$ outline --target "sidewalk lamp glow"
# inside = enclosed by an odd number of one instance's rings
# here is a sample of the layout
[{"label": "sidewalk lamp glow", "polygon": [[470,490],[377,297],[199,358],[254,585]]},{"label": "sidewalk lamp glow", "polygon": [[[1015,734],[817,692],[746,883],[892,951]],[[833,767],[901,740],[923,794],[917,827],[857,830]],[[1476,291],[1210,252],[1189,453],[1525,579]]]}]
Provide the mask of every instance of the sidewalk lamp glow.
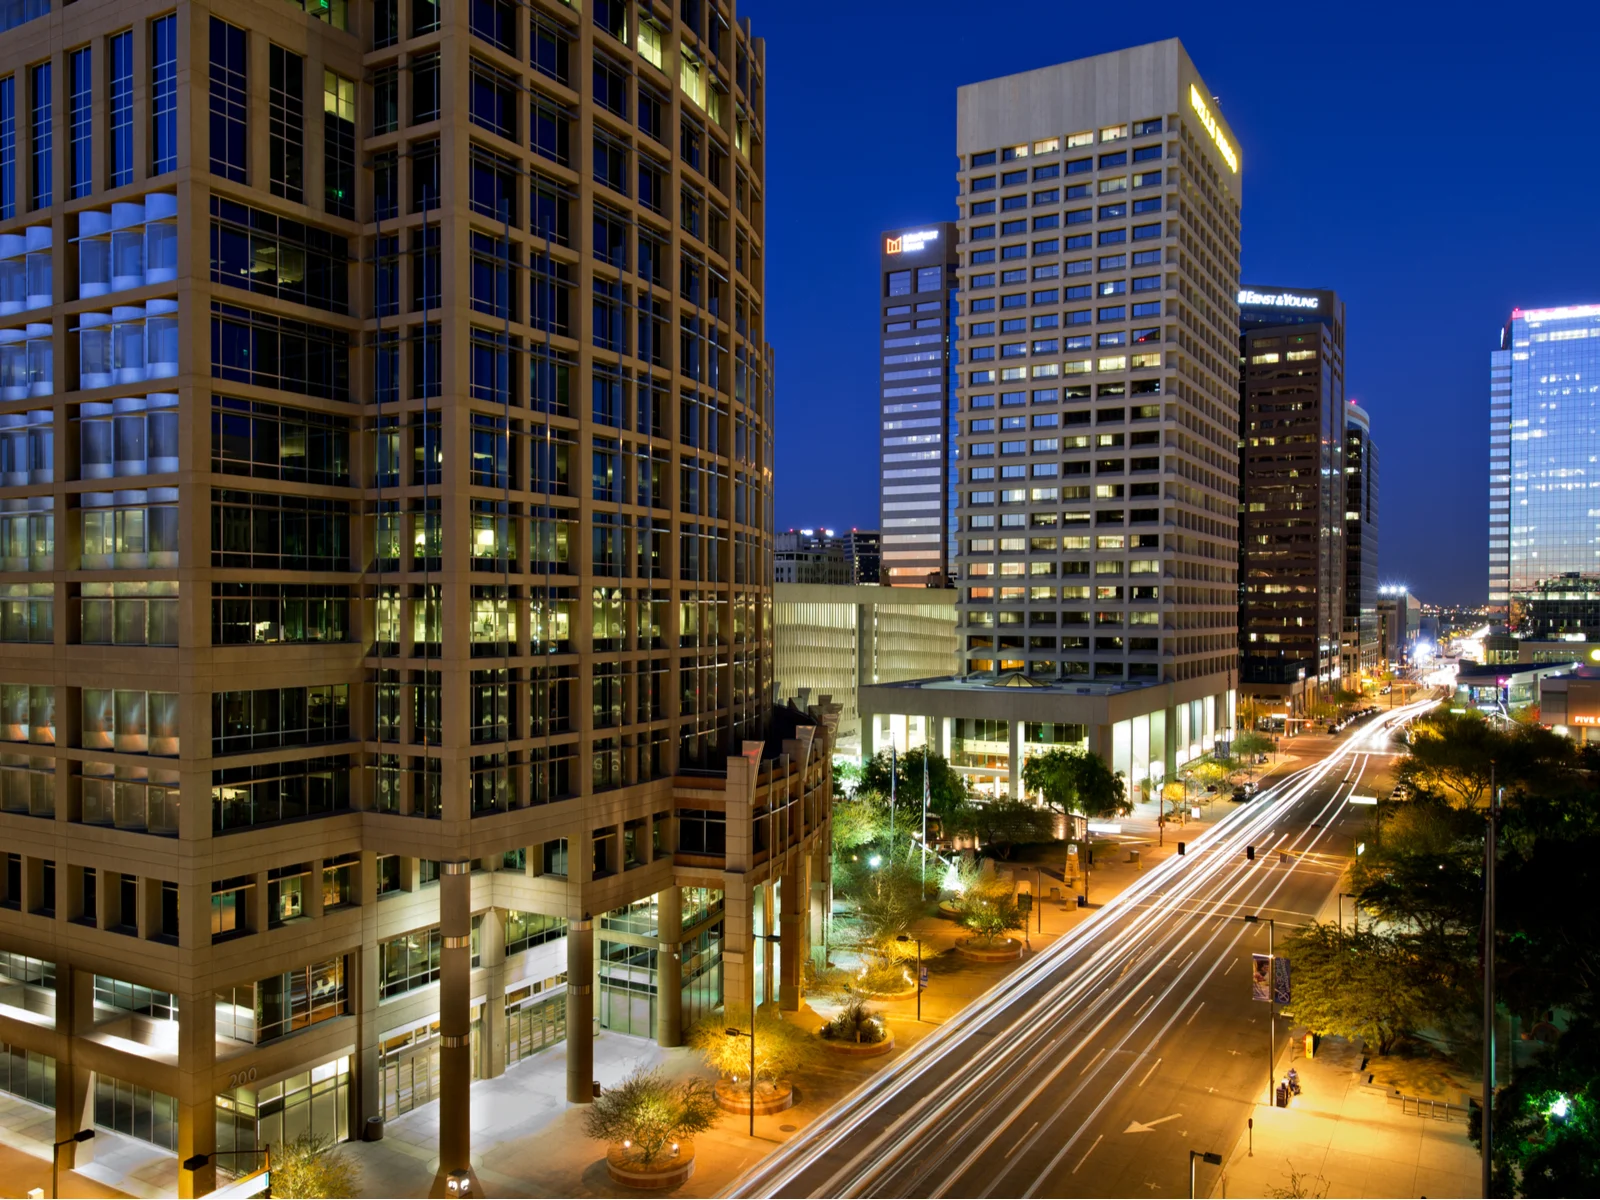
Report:
[{"label": "sidewalk lamp glow", "polygon": [[882,860],[880,855],[875,854],[869,857],[869,867],[875,869],[881,866]]},{"label": "sidewalk lamp glow", "polygon": [[1358,857],[1364,855],[1365,847],[1365,843],[1363,842],[1358,844],[1356,851]]},{"label": "sidewalk lamp glow", "polygon": [[1563,1121],[1569,1114],[1570,1110],[1570,1098],[1564,1094],[1558,1094],[1547,1110],[1548,1115],[1552,1118]]}]

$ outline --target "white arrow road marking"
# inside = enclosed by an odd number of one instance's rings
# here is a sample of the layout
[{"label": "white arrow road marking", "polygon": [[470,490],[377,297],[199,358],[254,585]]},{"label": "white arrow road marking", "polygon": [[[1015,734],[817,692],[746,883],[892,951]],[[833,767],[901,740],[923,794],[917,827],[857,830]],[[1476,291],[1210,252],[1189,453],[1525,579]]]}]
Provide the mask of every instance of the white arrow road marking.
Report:
[{"label": "white arrow road marking", "polygon": [[1173,1114],[1147,1123],[1132,1121],[1124,1131],[1126,1133],[1140,1133],[1152,1131],[1156,1126],[1171,1120],[1180,1119],[1183,1114]]}]

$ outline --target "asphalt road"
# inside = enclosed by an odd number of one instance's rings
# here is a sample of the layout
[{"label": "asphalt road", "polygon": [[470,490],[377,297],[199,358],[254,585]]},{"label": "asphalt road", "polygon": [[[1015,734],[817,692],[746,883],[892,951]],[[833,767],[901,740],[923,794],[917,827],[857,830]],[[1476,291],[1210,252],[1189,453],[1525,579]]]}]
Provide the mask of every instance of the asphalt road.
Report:
[{"label": "asphalt road", "polygon": [[[1367,751],[1385,749],[1392,726],[1430,707],[1429,701],[1376,715],[1328,743],[1327,757],[1279,781],[1143,877],[1084,924],[866,1084],[728,1190],[734,1196],[1026,1197],[1188,1195],[1190,1149],[1226,1154],[1244,1132],[1249,1106],[1267,1096],[1269,1052],[1281,1063],[1290,1022],[1280,1019],[1272,1043],[1267,1003],[1250,1000],[1250,954],[1268,951],[1268,918],[1292,928],[1323,913],[1370,810],[1347,804],[1368,765]],[[1202,1165],[1198,1194],[1209,1194],[1216,1168]]]}]

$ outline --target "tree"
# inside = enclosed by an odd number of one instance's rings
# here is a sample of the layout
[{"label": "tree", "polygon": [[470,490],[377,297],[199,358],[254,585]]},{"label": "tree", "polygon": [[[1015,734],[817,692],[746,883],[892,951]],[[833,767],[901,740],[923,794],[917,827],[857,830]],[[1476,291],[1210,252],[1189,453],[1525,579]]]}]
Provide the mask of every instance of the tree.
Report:
[{"label": "tree", "polygon": [[[1549,1052],[1517,1071],[1510,1083],[1494,1095],[1493,1108],[1496,1135],[1494,1150],[1495,1194],[1546,1197],[1578,1196],[1594,1192],[1593,1181],[1600,1176],[1600,1044],[1591,1016],[1576,1013],[1571,1028]],[[1481,1112],[1474,1110],[1470,1132],[1473,1142],[1481,1147]]]},{"label": "tree", "polygon": [[1041,795],[1048,804],[1064,813],[1075,811],[1092,818],[1106,818],[1126,815],[1133,810],[1122,775],[1113,773],[1102,757],[1086,750],[1058,747],[1028,757],[1023,765],[1022,782],[1027,792]]},{"label": "tree", "polygon": [[956,901],[958,923],[983,940],[985,946],[992,946],[996,939],[1024,927],[1025,920],[1017,904],[1010,882],[987,876],[970,881]]},{"label": "tree", "polygon": [[854,850],[883,840],[888,834],[886,804],[880,803],[877,795],[858,790],[853,799],[844,800],[836,799],[832,807],[833,824],[832,831],[832,842],[835,852]]},{"label": "tree", "polygon": [[626,1155],[641,1163],[650,1163],[669,1145],[713,1128],[721,1114],[710,1083],[702,1078],[672,1084],[659,1069],[639,1068],[613,1088],[602,1091],[585,1112],[585,1132],[590,1138],[624,1147]]},{"label": "tree", "polygon": [[1475,712],[1464,713],[1434,712],[1413,722],[1409,733],[1410,755],[1397,763],[1395,778],[1418,791],[1434,793],[1466,808],[1479,808],[1486,799],[1494,763],[1509,753],[1509,740]]},{"label": "tree", "polygon": [[1289,959],[1292,967],[1292,1012],[1302,1024],[1320,1034],[1362,1038],[1381,1055],[1388,1054],[1404,1039],[1427,1024],[1439,1010],[1460,963],[1424,957],[1420,943],[1404,935],[1363,930],[1359,934],[1340,930],[1335,924],[1315,922],[1295,930],[1287,938],[1280,955]]},{"label": "tree", "polygon": [[326,1135],[308,1131],[287,1142],[273,1147],[271,1154],[270,1191],[274,1197],[315,1198],[356,1197],[360,1186],[360,1168],[349,1155],[335,1150],[333,1140]]},{"label": "tree", "polygon": [[863,764],[860,787],[877,793],[886,798],[891,794],[891,778],[896,784],[897,827],[908,831],[919,825],[923,790],[923,771],[926,764],[930,814],[943,818],[968,799],[968,788],[965,778],[953,769],[944,757],[924,747],[917,747],[895,757],[895,769],[891,771],[891,754],[887,751],[880,752]]},{"label": "tree", "polygon": [[1240,734],[1233,740],[1232,747],[1233,752],[1237,757],[1251,761],[1258,755],[1271,753],[1275,747],[1272,739],[1264,734],[1252,730]]},{"label": "tree", "polygon": [[881,958],[894,957],[892,946],[899,934],[908,932],[916,920],[925,915],[927,905],[920,865],[915,859],[897,858],[882,861],[878,867],[870,870],[863,876],[857,903],[857,914],[866,940]]},{"label": "tree", "polygon": [[857,763],[835,758],[832,765],[833,783],[833,793],[836,798],[843,798],[854,795],[860,783],[862,772],[861,766]]},{"label": "tree", "polygon": [[1357,896],[1359,908],[1407,931],[1421,935],[1440,951],[1451,936],[1475,936],[1481,919],[1481,872],[1483,820],[1477,815],[1426,796],[1397,806],[1379,805],[1364,851],[1351,868],[1351,891]]},{"label": "tree", "polygon": [[[776,1083],[815,1060],[815,1042],[803,1030],[785,1020],[768,1005],[757,1010],[755,1029],[755,1081]],[[743,1078],[745,1090],[750,1090],[750,1043],[747,1038],[729,1036],[727,1029],[737,1029],[747,1034],[751,1028],[748,1011],[738,1007],[726,1007],[721,1015],[712,1014],[695,1025],[690,1032],[690,1045],[699,1052],[707,1065],[724,1079],[736,1082]]]},{"label": "tree", "polygon": [[956,833],[968,834],[984,845],[993,847],[1001,858],[1008,858],[1013,845],[1049,841],[1054,839],[1054,817],[1050,812],[1022,801],[1007,798],[985,803],[963,805],[946,820],[946,828]]}]

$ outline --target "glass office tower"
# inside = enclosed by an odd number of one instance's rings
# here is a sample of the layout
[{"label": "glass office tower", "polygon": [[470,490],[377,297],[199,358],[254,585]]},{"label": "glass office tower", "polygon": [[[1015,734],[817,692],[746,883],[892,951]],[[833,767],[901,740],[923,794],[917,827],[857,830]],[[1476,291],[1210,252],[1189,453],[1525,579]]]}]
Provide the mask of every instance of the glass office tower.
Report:
[{"label": "glass office tower", "polygon": [[950,419],[954,381],[952,297],[956,285],[957,235],[954,223],[944,222],[883,233],[880,245],[880,486],[881,582],[891,586],[944,587],[950,565],[953,432]]},{"label": "glass office tower", "polygon": [[1500,348],[1491,355],[1490,603],[1508,603],[1553,577],[1571,574],[1590,575],[1600,572],[1600,508],[1592,497],[1595,455],[1600,452],[1600,304],[1514,311],[1502,332]]}]

